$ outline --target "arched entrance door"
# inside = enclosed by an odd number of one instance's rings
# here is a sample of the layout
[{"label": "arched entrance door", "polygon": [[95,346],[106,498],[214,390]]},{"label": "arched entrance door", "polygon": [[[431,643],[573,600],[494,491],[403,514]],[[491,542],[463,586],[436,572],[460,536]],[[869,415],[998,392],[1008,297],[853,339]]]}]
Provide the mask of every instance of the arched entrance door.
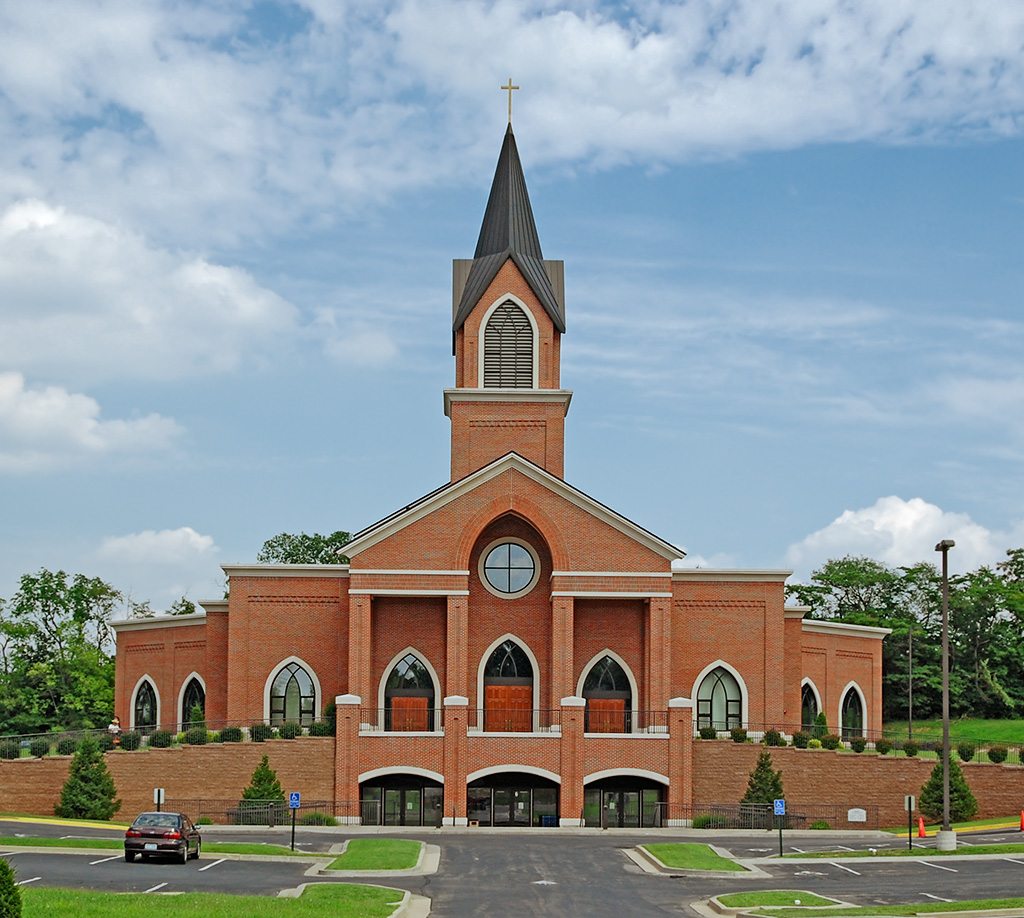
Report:
[{"label": "arched entrance door", "polygon": [[627,775],[607,777],[587,784],[584,791],[584,824],[589,827],[614,828],[638,828],[657,827],[663,825],[663,813],[666,787],[651,779]]},{"label": "arched entrance door", "polygon": [[360,809],[362,825],[407,826],[440,826],[443,814],[443,785],[434,780],[417,775],[403,774],[392,774],[374,778],[360,784]]},{"label": "arched entrance door", "polygon": [[506,639],[493,650],[488,659],[484,669],[484,729],[488,731],[511,732],[528,732],[532,730],[533,720],[533,667],[524,649],[514,640]]},{"label": "arched entrance door", "polygon": [[467,786],[467,816],[469,821],[484,826],[509,827],[558,827],[558,784],[548,779],[534,774],[511,772],[503,772],[475,780]]}]

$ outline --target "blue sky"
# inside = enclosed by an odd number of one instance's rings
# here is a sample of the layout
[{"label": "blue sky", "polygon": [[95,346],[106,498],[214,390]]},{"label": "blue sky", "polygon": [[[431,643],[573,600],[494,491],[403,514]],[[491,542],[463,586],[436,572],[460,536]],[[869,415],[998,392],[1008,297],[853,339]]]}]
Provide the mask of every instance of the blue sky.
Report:
[{"label": "blue sky", "polygon": [[931,558],[938,538],[955,537],[954,570],[994,561],[1024,541],[1024,369],[1024,258],[1024,9],[1011,2],[795,2],[585,3],[394,0],[378,3],[54,3],[0,3],[0,597],[13,593],[19,575],[43,566],[98,575],[153,607],[219,595],[221,563],[251,561],[265,538],[281,531],[357,529],[447,480],[449,431],[440,392],[453,378],[450,338],[450,259],[471,256],[505,123],[504,80],[519,83],[514,122],[546,257],[566,260],[568,330],[563,342],[563,383],[575,391],[567,428],[567,479],[689,551],[691,564],[794,568],[802,578],[828,557],[864,553],[893,565]]}]

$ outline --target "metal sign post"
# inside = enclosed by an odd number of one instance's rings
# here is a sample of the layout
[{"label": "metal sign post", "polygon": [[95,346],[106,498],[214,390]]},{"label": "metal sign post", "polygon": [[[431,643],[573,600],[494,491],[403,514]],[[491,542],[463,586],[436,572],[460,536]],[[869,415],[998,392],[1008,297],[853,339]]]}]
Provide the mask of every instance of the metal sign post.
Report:
[{"label": "metal sign post", "polygon": [[153,801],[156,806],[157,812],[161,812],[161,807],[165,800],[165,788],[154,788],[153,795]]},{"label": "metal sign post", "polygon": [[905,795],[905,806],[908,818],[908,851],[912,851],[913,844],[912,840],[913,834],[913,814],[916,807],[916,798],[912,795]]},{"label": "metal sign post", "polygon": [[300,792],[289,792],[289,806],[291,813],[291,849],[294,853],[295,845],[296,814],[301,804],[301,796]]},{"label": "metal sign post", "polygon": [[779,857],[783,856],[783,826],[786,809],[784,799],[775,799],[773,802],[773,810],[774,816],[778,819],[779,839]]}]

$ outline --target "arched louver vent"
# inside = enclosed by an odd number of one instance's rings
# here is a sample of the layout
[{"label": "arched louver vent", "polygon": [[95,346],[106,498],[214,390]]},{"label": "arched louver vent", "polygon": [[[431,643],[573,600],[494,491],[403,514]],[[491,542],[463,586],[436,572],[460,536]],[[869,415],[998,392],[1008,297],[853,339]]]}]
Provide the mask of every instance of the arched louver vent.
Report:
[{"label": "arched louver vent", "polygon": [[533,388],[533,355],[534,345],[532,325],[522,308],[514,302],[506,301],[495,309],[488,320],[484,336],[484,386],[490,388]]}]

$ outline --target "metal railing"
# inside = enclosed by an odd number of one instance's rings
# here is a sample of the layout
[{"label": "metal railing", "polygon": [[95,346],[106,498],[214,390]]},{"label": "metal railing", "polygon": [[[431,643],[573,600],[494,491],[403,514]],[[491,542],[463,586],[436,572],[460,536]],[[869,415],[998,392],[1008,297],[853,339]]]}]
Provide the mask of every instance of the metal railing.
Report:
[{"label": "metal railing", "polygon": [[[879,807],[873,805],[851,809],[841,805],[821,804],[796,804],[788,802],[786,816],[774,817],[772,804],[705,804],[677,805],[665,803],[657,804],[659,811],[657,825],[675,825],[686,824],[698,829],[777,829],[782,822],[782,829],[837,829],[846,828],[879,829]],[[849,821],[850,812],[865,816],[863,820]]]}]

